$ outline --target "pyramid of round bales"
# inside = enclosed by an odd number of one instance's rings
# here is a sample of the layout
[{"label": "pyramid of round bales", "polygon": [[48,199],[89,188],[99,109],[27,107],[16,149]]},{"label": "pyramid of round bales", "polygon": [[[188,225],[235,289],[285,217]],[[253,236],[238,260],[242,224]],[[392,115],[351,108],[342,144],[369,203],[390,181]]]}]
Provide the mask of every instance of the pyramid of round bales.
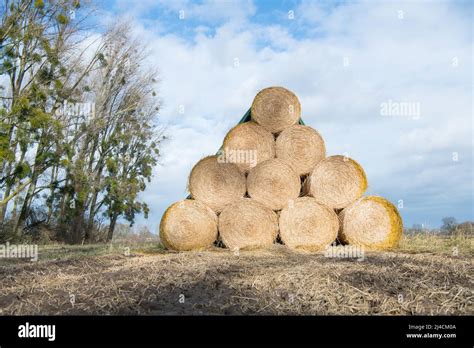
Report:
[{"label": "pyramid of round bales", "polygon": [[366,175],[361,165],[351,158],[339,155],[327,157],[325,143],[319,132],[303,123],[301,119],[301,105],[295,94],[282,87],[270,87],[262,90],[255,97],[251,108],[242,121],[228,132],[217,155],[205,157],[194,166],[190,174],[188,186],[191,196],[170,206],[163,215],[160,226],[160,238],[166,248],[178,251],[196,250],[209,247],[218,242],[231,250],[268,247],[278,241],[295,250],[317,251],[323,250],[336,241],[372,250],[386,250],[396,247],[402,235],[402,220],[395,206],[385,199],[377,196],[363,196],[368,186]]}]

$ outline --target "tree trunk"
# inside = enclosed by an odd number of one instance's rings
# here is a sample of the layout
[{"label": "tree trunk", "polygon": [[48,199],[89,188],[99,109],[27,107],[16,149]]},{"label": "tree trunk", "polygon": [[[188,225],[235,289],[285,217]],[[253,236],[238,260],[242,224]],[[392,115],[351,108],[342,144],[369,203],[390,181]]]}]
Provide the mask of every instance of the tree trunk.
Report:
[{"label": "tree trunk", "polygon": [[[13,210],[12,211],[12,218],[11,216],[12,221],[15,221],[17,214],[16,210],[17,208],[21,191],[19,191],[15,197]],[[8,205],[7,201],[2,207],[0,211],[0,225],[3,223],[5,218]],[[11,191],[12,185],[7,183],[7,186],[5,191],[4,198],[8,197],[10,195]],[[20,164],[22,163],[25,157],[26,153],[26,149],[22,150],[20,158],[18,162]],[[14,185],[18,188],[20,185],[20,180],[17,178]],[[8,173],[11,172],[11,163],[8,169]]]},{"label": "tree trunk", "polygon": [[115,227],[118,216],[118,214],[114,213],[112,217],[110,219],[110,223],[107,238],[107,242],[111,242],[112,240]]},{"label": "tree trunk", "polygon": [[[60,234],[65,241],[67,238],[67,232],[66,234],[67,229],[66,225],[67,221],[66,216],[67,218],[67,212],[66,214],[67,207],[70,197],[69,189],[65,191],[61,198],[59,211],[57,223],[58,223]],[[66,179],[65,187],[68,187],[69,183],[68,179],[67,181]]]},{"label": "tree trunk", "polygon": [[95,206],[97,202],[98,194],[98,190],[94,188],[90,205],[88,221],[85,232],[85,240],[88,241],[91,239],[94,222],[95,212]]},{"label": "tree trunk", "polygon": [[[5,204],[1,206],[0,213],[0,224],[1,226],[4,222],[8,205],[8,202],[5,203]],[[7,183],[7,185],[4,193],[3,198],[5,198],[9,196],[11,191],[11,184]]]},{"label": "tree trunk", "polygon": [[51,197],[50,198],[50,202],[48,207],[47,224],[49,224],[51,220],[53,212],[54,203],[56,195],[56,190],[53,186],[57,179],[58,173],[58,166],[54,166],[52,170],[52,177],[50,183],[50,193]]},{"label": "tree trunk", "polygon": [[32,181],[29,187],[27,192],[21,209],[18,218],[15,222],[13,232],[15,235],[19,235],[19,231],[23,226],[25,222],[28,215],[28,214],[34,193],[36,189],[37,177],[37,176],[34,172],[32,179]]},{"label": "tree trunk", "polygon": [[[95,212],[95,204],[96,206],[99,191],[100,177],[103,168],[102,163],[102,159],[99,159],[96,168],[97,168],[93,182],[92,187],[92,195],[90,204],[88,221],[85,228],[85,240],[88,241],[92,238],[92,231],[94,222]],[[93,144],[90,154],[88,169],[89,173],[93,176],[93,165],[96,149],[97,149],[98,135],[96,135]]]},{"label": "tree trunk", "polygon": [[79,244],[82,240],[83,235],[84,215],[84,203],[76,200],[75,202],[73,224],[71,232],[71,240],[73,244]]},{"label": "tree trunk", "polygon": [[17,235],[19,230],[23,225],[27,217],[32,201],[35,192],[38,179],[42,172],[39,168],[38,159],[40,155],[44,149],[41,145],[45,136],[44,130],[40,136],[40,140],[36,151],[31,179],[31,183],[29,187],[18,218],[15,223],[14,228],[14,234]]},{"label": "tree trunk", "polygon": [[64,187],[65,191],[62,196],[59,205],[59,214],[58,216],[61,223],[63,221],[62,220],[66,214],[66,210],[68,201],[69,201],[70,195],[68,188],[70,184],[70,174],[68,169],[65,176],[66,180],[65,179]]},{"label": "tree trunk", "polygon": [[98,195],[100,191],[100,181],[103,168],[104,167],[100,164],[96,174],[93,186],[93,190],[90,205],[88,223],[86,229],[86,240],[90,239],[91,236],[94,223],[94,219],[96,212],[95,207],[97,203]]},{"label": "tree trunk", "polygon": [[[4,223],[5,218],[8,205],[8,201],[3,205],[1,206],[0,213],[0,225]],[[2,199],[6,199],[9,195],[10,196],[12,185],[10,180],[7,180],[5,190]],[[8,176],[11,172],[12,166],[12,162],[9,162],[7,167],[5,176]]]},{"label": "tree trunk", "polygon": [[11,221],[16,221],[17,217],[17,211],[21,196],[21,194],[18,194],[15,198],[12,210]]}]

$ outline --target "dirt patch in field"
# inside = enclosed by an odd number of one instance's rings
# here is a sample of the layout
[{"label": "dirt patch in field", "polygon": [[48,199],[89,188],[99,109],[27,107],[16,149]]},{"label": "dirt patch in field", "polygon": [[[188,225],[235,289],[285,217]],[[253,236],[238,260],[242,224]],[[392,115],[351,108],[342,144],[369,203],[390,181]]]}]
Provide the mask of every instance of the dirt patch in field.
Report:
[{"label": "dirt patch in field", "polygon": [[368,253],[364,260],[328,258],[321,254],[301,254],[290,251],[281,245],[268,250],[261,251],[241,251],[239,255],[221,249],[199,252],[123,256],[115,255],[97,256],[65,261],[51,261],[0,267],[0,314],[26,315],[31,314],[191,314],[290,314],[294,315],[357,314],[474,314],[472,285],[473,271],[471,258],[421,254],[387,253]]}]

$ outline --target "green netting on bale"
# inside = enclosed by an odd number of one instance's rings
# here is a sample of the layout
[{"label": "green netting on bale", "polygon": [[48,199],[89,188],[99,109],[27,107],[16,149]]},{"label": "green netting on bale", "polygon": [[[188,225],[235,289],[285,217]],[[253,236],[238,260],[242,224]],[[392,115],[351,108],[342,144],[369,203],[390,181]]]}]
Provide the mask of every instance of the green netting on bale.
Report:
[{"label": "green netting on bale", "polygon": [[[238,123],[239,124],[240,124],[251,121],[251,109],[247,109],[249,110],[246,112]],[[300,118],[299,123],[301,125],[305,125],[304,121]]]}]

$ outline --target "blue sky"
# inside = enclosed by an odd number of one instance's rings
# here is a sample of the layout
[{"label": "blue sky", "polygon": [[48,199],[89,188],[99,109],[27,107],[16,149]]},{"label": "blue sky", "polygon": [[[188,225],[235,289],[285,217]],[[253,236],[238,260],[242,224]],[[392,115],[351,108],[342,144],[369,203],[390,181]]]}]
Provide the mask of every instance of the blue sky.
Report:
[{"label": "blue sky", "polygon": [[[292,90],[300,97],[303,118],[307,124],[317,129],[325,139],[328,155],[345,153],[362,164],[366,171],[369,184],[368,194],[382,195],[397,205],[403,203],[400,211],[407,227],[420,222],[430,227],[440,226],[442,216],[454,216],[458,221],[473,220],[473,206],[472,35],[473,11],[471,2],[423,1],[343,2],[288,1],[209,1],[116,0],[101,2],[98,9],[103,27],[124,16],[133,22],[133,30],[150,52],[149,64],[159,68],[161,80],[157,88],[163,104],[159,117],[171,138],[163,147],[160,163],[155,170],[155,177],[142,196],[151,207],[150,219],[137,221],[156,231],[163,212],[171,203],[186,197],[186,182],[190,169],[203,156],[215,153],[227,131],[238,121],[260,89],[273,85],[282,85]],[[393,104],[407,103],[419,107],[418,115],[382,115],[381,107],[389,102]]]}]

